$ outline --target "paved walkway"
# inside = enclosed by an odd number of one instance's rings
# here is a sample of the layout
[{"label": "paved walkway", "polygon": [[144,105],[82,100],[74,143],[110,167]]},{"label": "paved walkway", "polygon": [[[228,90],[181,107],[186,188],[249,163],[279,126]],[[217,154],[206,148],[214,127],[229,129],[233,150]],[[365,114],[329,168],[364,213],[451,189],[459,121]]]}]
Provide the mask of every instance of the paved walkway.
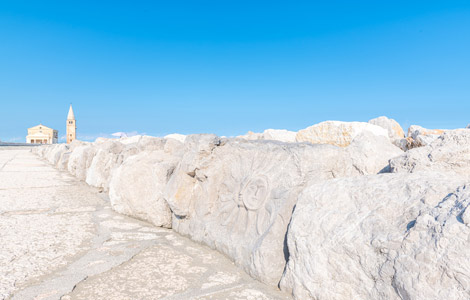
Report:
[{"label": "paved walkway", "polygon": [[110,209],[106,195],[43,162],[26,148],[0,147],[0,299],[157,299],[291,299],[285,295],[252,279],[221,254],[178,235],[172,231],[154,227],[146,223],[115,213]]}]

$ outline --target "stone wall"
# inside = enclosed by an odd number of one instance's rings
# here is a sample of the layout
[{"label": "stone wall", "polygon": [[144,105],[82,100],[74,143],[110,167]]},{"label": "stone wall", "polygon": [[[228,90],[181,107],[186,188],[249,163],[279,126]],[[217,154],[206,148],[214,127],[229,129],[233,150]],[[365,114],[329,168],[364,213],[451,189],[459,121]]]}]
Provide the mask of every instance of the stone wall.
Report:
[{"label": "stone wall", "polygon": [[[437,299],[441,297],[466,300],[470,283],[470,268],[463,250],[470,245],[467,240],[469,213],[465,213],[469,200],[465,185],[469,171],[466,155],[470,140],[464,133],[457,132],[451,137],[444,137],[424,147],[404,152],[393,144],[401,135],[389,136],[390,131],[375,128],[373,124],[345,125],[333,123],[332,138],[318,126],[302,133],[314,132],[316,137],[332,141],[348,139],[347,143],[336,146],[331,143],[285,142],[285,136],[281,135],[280,141],[262,139],[224,138],[209,134],[159,138],[143,136],[114,140],[101,139],[93,143],[75,141],[69,145],[42,146],[32,150],[59,168],[109,193],[111,205],[117,211],[176,231],[225,254],[253,277],[267,284],[292,292],[296,299]],[[431,164],[424,159],[429,152],[440,159]],[[415,174],[410,174],[409,162],[417,165]],[[455,163],[445,164],[450,159],[462,161],[457,168]],[[440,291],[432,291],[433,285],[438,286]],[[345,130],[355,133],[345,135]]]}]

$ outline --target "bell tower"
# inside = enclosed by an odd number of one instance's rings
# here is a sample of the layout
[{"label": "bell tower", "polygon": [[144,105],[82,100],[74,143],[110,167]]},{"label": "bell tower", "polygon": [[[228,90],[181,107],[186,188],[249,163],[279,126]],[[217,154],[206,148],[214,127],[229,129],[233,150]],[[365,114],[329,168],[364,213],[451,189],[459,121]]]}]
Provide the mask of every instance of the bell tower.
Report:
[{"label": "bell tower", "polygon": [[67,118],[66,131],[66,139],[68,144],[72,142],[72,141],[76,139],[76,122],[74,114],[72,107],[72,105],[70,105],[70,106]]}]

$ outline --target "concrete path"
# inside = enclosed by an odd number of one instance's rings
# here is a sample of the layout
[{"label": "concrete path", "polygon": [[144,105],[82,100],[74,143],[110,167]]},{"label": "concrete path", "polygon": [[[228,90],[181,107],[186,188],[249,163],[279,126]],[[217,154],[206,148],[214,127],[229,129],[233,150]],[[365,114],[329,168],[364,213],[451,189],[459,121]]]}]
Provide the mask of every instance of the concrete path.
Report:
[{"label": "concrete path", "polygon": [[0,299],[208,299],[291,299],[285,295],[252,279],[221,254],[178,235],[170,230],[154,227],[146,223],[113,212],[110,208],[106,195],[45,163],[25,148],[0,147]]}]

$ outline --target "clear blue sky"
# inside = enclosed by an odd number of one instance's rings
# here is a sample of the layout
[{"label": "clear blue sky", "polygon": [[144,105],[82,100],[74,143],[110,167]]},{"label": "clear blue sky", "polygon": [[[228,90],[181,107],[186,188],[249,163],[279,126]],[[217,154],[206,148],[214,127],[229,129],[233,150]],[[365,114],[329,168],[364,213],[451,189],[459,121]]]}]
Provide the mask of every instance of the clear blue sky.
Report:
[{"label": "clear blue sky", "polygon": [[4,141],[23,141],[28,127],[41,123],[59,130],[59,136],[65,133],[65,121],[69,104],[73,102],[80,139],[93,139],[99,135],[122,131],[162,135],[175,132],[186,134],[208,132],[229,136],[272,128],[297,130],[325,120],[364,121],[382,114],[394,118],[406,128],[413,123],[432,128],[454,128],[466,126],[470,121],[470,1],[164,1],[35,1],[5,0],[0,2],[0,139]]}]

